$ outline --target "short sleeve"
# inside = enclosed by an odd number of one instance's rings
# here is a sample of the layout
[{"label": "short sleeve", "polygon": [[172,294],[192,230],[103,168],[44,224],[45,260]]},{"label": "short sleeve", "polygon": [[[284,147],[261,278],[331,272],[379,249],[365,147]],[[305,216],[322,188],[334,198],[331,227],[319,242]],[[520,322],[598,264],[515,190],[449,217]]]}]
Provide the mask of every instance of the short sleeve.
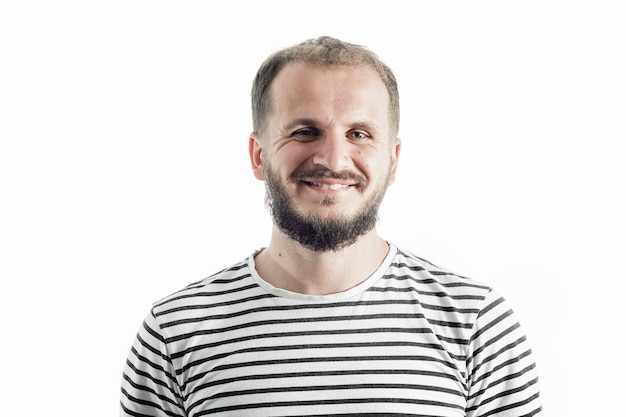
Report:
[{"label": "short sleeve", "polygon": [[170,357],[167,352],[165,341],[153,313],[147,316],[139,330],[130,352],[124,369],[121,387],[121,402],[120,416],[151,416],[155,417],[170,416],[185,416],[182,398]]},{"label": "short sleeve", "polygon": [[476,321],[470,341],[467,358],[468,384],[468,395],[466,413],[466,417],[484,417],[488,416],[511,417],[534,416],[541,412],[537,371],[532,352],[527,339],[513,311],[505,299],[494,291],[490,291],[487,295]]}]

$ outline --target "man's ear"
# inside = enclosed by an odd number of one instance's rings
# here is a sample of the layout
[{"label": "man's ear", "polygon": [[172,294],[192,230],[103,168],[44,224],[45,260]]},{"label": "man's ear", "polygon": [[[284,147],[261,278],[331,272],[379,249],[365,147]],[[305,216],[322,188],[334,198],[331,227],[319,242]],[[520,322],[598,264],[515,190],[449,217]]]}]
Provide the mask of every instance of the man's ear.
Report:
[{"label": "man's ear", "polygon": [[249,154],[253,173],[256,178],[260,180],[264,180],[262,162],[262,146],[260,140],[254,132],[250,135],[249,142]]},{"label": "man's ear", "polygon": [[391,151],[391,169],[390,174],[389,181],[388,185],[392,184],[395,181],[397,168],[401,149],[401,140],[397,137]]}]

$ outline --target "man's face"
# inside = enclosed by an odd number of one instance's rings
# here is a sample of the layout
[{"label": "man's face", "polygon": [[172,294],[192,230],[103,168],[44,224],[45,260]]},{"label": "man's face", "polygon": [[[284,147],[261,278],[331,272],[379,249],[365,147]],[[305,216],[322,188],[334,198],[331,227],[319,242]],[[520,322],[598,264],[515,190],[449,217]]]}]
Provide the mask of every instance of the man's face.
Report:
[{"label": "man's face", "polygon": [[389,100],[386,87],[376,72],[366,67],[320,67],[297,62],[288,64],[278,75],[271,86],[272,109],[267,121],[263,138],[252,137],[250,152],[256,177],[266,181],[268,203],[276,224],[284,233],[304,246],[317,251],[338,250],[352,243],[375,226],[379,207],[387,187],[394,179],[400,140],[390,137]]}]

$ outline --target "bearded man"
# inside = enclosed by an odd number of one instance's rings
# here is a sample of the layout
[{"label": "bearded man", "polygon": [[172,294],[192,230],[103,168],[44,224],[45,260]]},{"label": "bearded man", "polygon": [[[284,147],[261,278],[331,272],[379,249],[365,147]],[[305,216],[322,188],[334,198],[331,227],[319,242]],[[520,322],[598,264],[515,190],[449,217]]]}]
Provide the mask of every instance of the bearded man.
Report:
[{"label": "bearded man", "polygon": [[394,181],[400,152],[398,87],[392,71],[369,49],[323,36],[276,52],[261,65],[252,88],[253,131],[248,144],[254,177],[265,182],[273,227],[269,245],[238,263],[155,303],[140,329],[127,362],[122,383],[121,408],[122,416],[393,416],[533,416],[541,411],[536,371],[528,341],[506,301],[490,287],[437,266],[383,239],[376,230],[378,210],[388,186]]}]

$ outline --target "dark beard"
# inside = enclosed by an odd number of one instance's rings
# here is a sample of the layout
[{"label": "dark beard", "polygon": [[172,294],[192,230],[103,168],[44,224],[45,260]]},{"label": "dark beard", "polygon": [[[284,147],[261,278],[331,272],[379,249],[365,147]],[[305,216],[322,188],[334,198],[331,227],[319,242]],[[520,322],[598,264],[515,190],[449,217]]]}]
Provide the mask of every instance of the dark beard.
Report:
[{"label": "dark beard", "polygon": [[[264,168],[264,177],[266,184],[266,202],[275,223],[279,229],[289,237],[308,249],[318,252],[337,251],[353,244],[361,236],[373,229],[378,220],[378,211],[387,187],[377,191],[361,210],[351,217],[343,216],[336,219],[327,219],[315,214],[304,216],[295,210],[285,188],[278,177],[267,163]],[[325,170],[316,170],[305,172],[295,172],[289,180],[296,182],[303,178],[350,178],[358,181],[357,187],[361,189],[365,186],[366,180],[351,173],[338,174]],[[321,205],[332,205],[334,200],[330,197],[320,200]]]}]

